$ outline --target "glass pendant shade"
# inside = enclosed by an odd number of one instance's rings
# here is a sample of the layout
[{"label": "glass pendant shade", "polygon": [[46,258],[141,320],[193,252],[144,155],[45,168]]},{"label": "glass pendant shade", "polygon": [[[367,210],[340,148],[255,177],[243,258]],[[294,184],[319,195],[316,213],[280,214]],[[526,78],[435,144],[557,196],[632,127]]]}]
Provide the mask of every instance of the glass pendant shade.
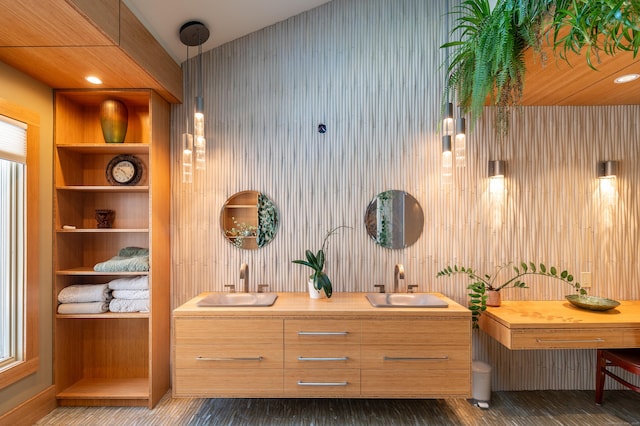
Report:
[{"label": "glass pendant shade", "polygon": [[443,120],[442,135],[453,135],[454,133],[453,105],[452,103],[447,103],[445,107],[444,115]]},{"label": "glass pendant shade", "polygon": [[466,167],[466,133],[465,118],[462,117],[457,120],[456,125],[455,148],[455,157],[456,167]]},{"label": "glass pendant shade", "polygon": [[451,185],[453,178],[453,155],[451,149],[451,135],[444,135],[442,141],[442,147],[441,170],[441,177],[443,185]]},{"label": "glass pendant shade", "polygon": [[193,135],[185,132],[182,136],[182,183],[193,183]]}]

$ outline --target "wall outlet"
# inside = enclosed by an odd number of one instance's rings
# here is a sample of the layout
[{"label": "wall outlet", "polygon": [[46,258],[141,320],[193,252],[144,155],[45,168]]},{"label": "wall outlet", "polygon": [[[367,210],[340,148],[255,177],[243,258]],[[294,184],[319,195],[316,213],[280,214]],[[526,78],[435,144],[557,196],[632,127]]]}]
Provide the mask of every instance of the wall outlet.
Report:
[{"label": "wall outlet", "polygon": [[591,288],[592,284],[592,273],[590,272],[581,272],[581,278],[580,283],[581,287],[587,289]]}]

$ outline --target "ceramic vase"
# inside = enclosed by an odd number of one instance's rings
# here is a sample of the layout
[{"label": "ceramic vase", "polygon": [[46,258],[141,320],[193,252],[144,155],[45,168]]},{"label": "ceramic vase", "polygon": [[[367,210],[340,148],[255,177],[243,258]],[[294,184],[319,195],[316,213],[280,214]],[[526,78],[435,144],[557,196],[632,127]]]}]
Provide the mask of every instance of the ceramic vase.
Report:
[{"label": "ceramic vase", "polygon": [[487,299],[486,304],[487,306],[498,307],[501,305],[501,296],[499,291],[492,290],[488,290],[486,291]]},{"label": "ceramic vase", "polygon": [[326,293],[325,295],[324,289],[318,290],[315,288],[313,278],[309,278],[308,285],[309,295],[311,299],[317,299],[326,298]]},{"label": "ceramic vase", "polygon": [[102,102],[100,106],[100,121],[103,135],[106,143],[124,143],[128,125],[128,111],[126,105],[121,101],[113,99],[109,99]]}]

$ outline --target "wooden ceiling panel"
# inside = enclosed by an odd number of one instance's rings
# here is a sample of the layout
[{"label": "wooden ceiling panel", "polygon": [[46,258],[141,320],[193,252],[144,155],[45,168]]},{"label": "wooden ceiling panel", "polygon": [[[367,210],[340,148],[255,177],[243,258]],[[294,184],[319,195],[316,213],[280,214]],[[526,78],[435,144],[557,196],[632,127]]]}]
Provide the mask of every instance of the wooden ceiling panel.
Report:
[{"label": "wooden ceiling panel", "polygon": [[112,45],[118,40],[113,38],[113,23],[118,24],[118,11],[119,7],[116,0],[114,10],[113,5],[105,7],[114,0],[107,1],[103,0],[98,1],[90,8],[96,15],[100,15],[103,22],[110,31],[104,32],[99,29],[88,20],[84,19],[82,15],[75,6],[63,0],[48,0],[44,2],[40,0],[17,1],[13,0],[0,0],[0,46],[68,46],[91,45]]},{"label": "wooden ceiling panel", "polygon": [[561,59],[556,59],[551,53],[547,53],[548,60],[543,65],[539,54],[536,58],[532,52],[528,50],[525,61],[527,68],[522,105],[601,105],[634,104],[640,103],[640,80],[625,84],[613,84],[614,78],[623,74],[635,72],[640,74],[640,58],[633,58],[632,52],[621,52],[613,56],[601,55],[599,63],[594,64],[598,70],[594,70],[587,65],[585,56],[570,55],[570,65]]},{"label": "wooden ceiling panel", "polygon": [[[161,88],[157,88],[158,84],[149,74],[117,46],[93,47],[36,47],[22,48],[0,47],[0,60],[11,65],[15,68],[53,88],[155,88],[161,96],[174,97]],[[103,86],[92,85],[85,80],[86,75],[95,75],[103,79]]]}]

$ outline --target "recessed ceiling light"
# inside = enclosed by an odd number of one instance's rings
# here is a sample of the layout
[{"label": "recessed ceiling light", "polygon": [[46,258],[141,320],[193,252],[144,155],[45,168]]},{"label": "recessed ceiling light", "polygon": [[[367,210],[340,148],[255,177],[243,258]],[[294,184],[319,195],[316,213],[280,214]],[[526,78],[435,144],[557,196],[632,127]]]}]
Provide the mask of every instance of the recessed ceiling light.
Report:
[{"label": "recessed ceiling light", "polygon": [[619,77],[615,78],[614,83],[618,84],[627,83],[635,80],[639,78],[640,78],[640,74],[632,73],[634,74],[626,74]]},{"label": "recessed ceiling light", "polygon": [[98,84],[102,84],[102,80],[99,78],[95,76],[87,76],[86,79],[90,83],[98,85]]}]

